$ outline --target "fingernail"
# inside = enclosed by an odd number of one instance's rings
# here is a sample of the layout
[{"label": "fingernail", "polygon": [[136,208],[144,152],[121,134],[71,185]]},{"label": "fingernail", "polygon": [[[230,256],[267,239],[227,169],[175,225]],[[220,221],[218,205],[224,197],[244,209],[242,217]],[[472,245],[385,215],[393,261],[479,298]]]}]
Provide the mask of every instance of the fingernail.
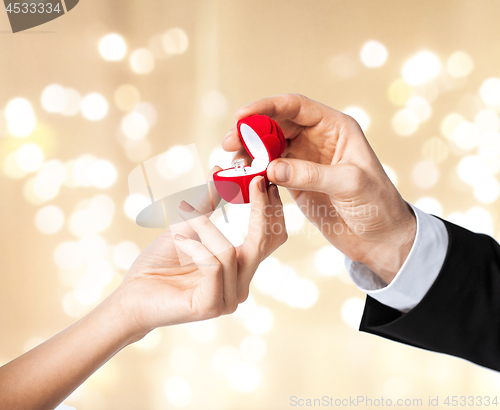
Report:
[{"label": "fingernail", "polygon": [[258,186],[259,190],[263,193],[266,193],[266,189],[265,178],[263,177],[262,176],[259,182],[258,180]]},{"label": "fingernail", "polygon": [[289,180],[291,175],[291,168],[288,163],[284,162],[285,161],[281,161],[275,166],[274,170],[276,181],[281,182],[285,182]]},{"label": "fingernail", "polygon": [[275,185],[274,184],[272,189],[274,196],[278,199],[280,199],[278,187]]},{"label": "fingernail", "polygon": [[179,209],[185,212],[191,212],[195,209],[190,204],[185,201],[181,201],[180,206],[179,204]]},{"label": "fingernail", "polygon": [[179,241],[183,241],[187,239],[186,237],[180,234],[176,234],[174,235],[174,239],[175,239]]}]

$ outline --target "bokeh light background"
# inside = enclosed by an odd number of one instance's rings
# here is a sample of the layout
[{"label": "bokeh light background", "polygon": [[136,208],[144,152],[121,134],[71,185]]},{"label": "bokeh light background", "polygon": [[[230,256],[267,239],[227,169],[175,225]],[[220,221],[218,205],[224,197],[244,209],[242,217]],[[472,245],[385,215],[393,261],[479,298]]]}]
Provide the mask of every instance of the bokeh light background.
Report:
[{"label": "bokeh light background", "polygon": [[[220,141],[233,124],[235,109],[258,98],[285,92],[298,92],[355,116],[403,197],[425,210],[470,228],[499,238],[500,101],[499,2],[457,1],[265,1],[199,0],[142,2],[82,0],[75,10],[49,24],[12,36],[6,15],[0,12],[0,45],[3,57],[0,66],[0,217],[0,361],[4,364],[82,317],[118,285],[136,255],[162,231],[141,229],[133,221],[143,198],[128,196],[127,175],[140,162],[171,149],[172,159],[182,155],[179,145],[196,144],[206,174],[215,163],[226,167],[231,159],[220,150]],[[201,323],[158,329],[108,362],[65,402],[79,409],[288,409],[291,396],[306,397],[365,395],[374,398],[423,398],[438,395],[495,395],[500,381],[498,374],[457,359],[408,347],[356,331],[365,297],[349,280],[341,257],[301,215],[283,190],[290,241],[261,267],[253,283],[249,300],[232,316]],[[218,217],[218,225],[236,242],[244,237],[247,207],[228,207],[229,226]]]}]

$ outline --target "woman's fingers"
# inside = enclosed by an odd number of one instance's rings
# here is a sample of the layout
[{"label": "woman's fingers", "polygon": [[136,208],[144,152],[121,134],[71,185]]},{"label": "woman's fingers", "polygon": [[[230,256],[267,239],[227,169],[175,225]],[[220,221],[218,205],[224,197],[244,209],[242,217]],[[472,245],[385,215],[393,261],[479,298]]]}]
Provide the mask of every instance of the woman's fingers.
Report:
[{"label": "woman's fingers", "polygon": [[278,187],[273,184],[268,187],[268,193],[271,209],[270,216],[271,214],[269,227],[271,234],[271,241],[264,255],[264,260],[278,248],[285,243],[288,237],[284,217],[282,200],[281,200]]},{"label": "woman's fingers", "polygon": [[271,241],[270,222],[270,214],[271,210],[267,187],[263,177],[255,177],[251,182],[249,187],[250,195],[250,202],[251,210],[247,237],[245,241],[239,248],[238,296],[240,301],[244,300],[248,294],[249,285],[257,267],[262,260]]},{"label": "woman's fingers", "polygon": [[178,208],[178,212],[192,230],[196,232],[202,241],[204,245],[210,252],[222,265],[223,273],[224,302],[226,309],[225,313],[231,313],[237,308],[237,279],[238,265],[236,255],[236,251],[231,243],[217,228],[209,219],[207,216],[200,213],[196,209],[186,202],[182,201]]},{"label": "woman's fingers", "polygon": [[[200,186],[196,196],[192,202],[193,206],[201,213],[210,216],[220,203],[221,199],[217,191],[213,182],[213,174],[222,169],[216,165],[210,172],[210,177],[205,186]],[[185,223],[184,219],[179,216],[178,218],[171,222],[168,229],[165,234],[174,236],[177,233],[187,237],[191,239],[198,240],[200,239],[196,232],[194,232],[190,226]]]},{"label": "woman's fingers", "polygon": [[223,268],[221,262],[200,242],[188,238],[180,234],[175,234],[174,238],[178,247],[186,254],[190,256],[198,268],[201,273],[202,277],[199,287],[197,287],[195,292],[199,292],[199,299],[193,294],[193,306],[201,316],[200,320],[216,317],[223,313]]}]

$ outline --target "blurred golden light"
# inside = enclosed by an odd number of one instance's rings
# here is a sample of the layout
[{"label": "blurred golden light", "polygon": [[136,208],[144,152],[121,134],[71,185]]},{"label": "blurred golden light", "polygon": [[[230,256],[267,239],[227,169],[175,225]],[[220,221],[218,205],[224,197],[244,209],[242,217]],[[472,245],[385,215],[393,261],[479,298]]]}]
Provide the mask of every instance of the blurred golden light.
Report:
[{"label": "blurred golden light", "polygon": [[443,217],[443,209],[441,203],[437,199],[430,197],[423,197],[419,199],[414,203],[417,208],[427,213],[429,213],[439,217]]},{"label": "blurred golden light", "polygon": [[358,330],[364,308],[364,301],[357,297],[346,299],[346,301],[343,304],[341,310],[341,317],[344,322],[350,327],[355,330]]},{"label": "blurred golden light", "polygon": [[90,233],[85,235],[80,238],[79,244],[82,256],[85,262],[88,263],[95,261],[102,260],[105,256],[107,252],[107,245],[105,240],[99,235],[94,233]]},{"label": "blurred golden light", "polygon": [[112,266],[107,260],[101,259],[94,259],[88,263],[85,273],[86,278],[96,287],[103,287],[112,281],[114,270]]},{"label": "blurred golden light", "polygon": [[398,111],[395,115],[392,120],[392,126],[395,132],[400,136],[406,137],[412,134],[418,129],[419,121],[418,117],[416,116],[414,112],[406,108],[405,108]]},{"label": "blurred golden light", "polygon": [[235,153],[227,152],[219,146],[211,151],[209,156],[208,163],[210,168],[217,166],[221,167],[222,169],[229,168],[234,154]]},{"label": "blurred golden light", "polygon": [[70,217],[68,222],[68,226],[69,230],[74,236],[79,237],[95,232],[92,228],[92,217],[90,213],[89,213],[87,209],[81,209],[83,210],[78,210],[73,213]]},{"label": "blurred golden light", "polygon": [[496,201],[500,194],[500,185],[497,179],[491,176],[477,180],[474,186],[474,195],[476,199],[480,202],[484,204],[490,204]]},{"label": "blurred golden light", "polygon": [[61,113],[65,108],[68,102],[68,97],[66,89],[60,85],[56,84],[53,84],[46,87],[42,93],[41,100],[42,107],[49,113]]},{"label": "blurred golden light", "polygon": [[116,182],[117,176],[117,171],[114,165],[110,162],[106,160],[97,160],[90,165],[88,171],[88,178],[92,185],[100,189],[105,189],[110,187]]},{"label": "blurred golden light", "polygon": [[125,56],[127,52],[127,45],[123,37],[116,33],[112,33],[103,37],[99,42],[98,46],[99,52],[103,59],[107,61],[121,61]]},{"label": "blurred golden light", "polygon": [[187,406],[191,403],[193,394],[190,386],[187,381],[183,378],[179,376],[172,376],[164,383],[164,392],[171,405],[177,408],[182,408]]},{"label": "blurred golden light", "polygon": [[448,58],[446,66],[447,72],[453,77],[458,78],[467,76],[471,73],[474,67],[474,63],[470,56],[467,53],[460,51],[455,52]]},{"label": "blurred golden light", "polygon": [[82,253],[78,242],[74,241],[67,241],[58,245],[54,253],[54,260],[57,266],[62,269],[68,270],[72,270],[77,269],[82,266],[84,262]]},{"label": "blurred golden light", "polygon": [[103,119],[107,115],[109,107],[107,102],[105,98],[101,94],[97,93],[90,93],[84,97],[81,103],[81,111],[83,116],[87,119],[91,121],[98,121]]},{"label": "blurred golden light", "polygon": [[156,328],[147,334],[147,335],[137,342],[132,345],[139,350],[152,350],[157,347],[160,343],[162,338],[161,328]]},{"label": "blurred golden light", "polygon": [[75,236],[80,237],[92,233],[98,233],[104,231],[111,225],[115,210],[115,206],[113,201],[108,195],[99,195],[88,201],[82,202],[74,213],[70,216],[68,226],[71,233]]},{"label": "blurred golden light", "polygon": [[163,42],[162,39],[163,35],[158,34],[153,36],[152,36],[148,42],[148,47],[149,49],[153,54],[156,60],[164,60],[168,58],[169,58],[169,56],[166,52],[163,46]]},{"label": "blurred golden light", "polygon": [[83,264],[81,268],[71,270],[67,270],[59,269],[58,273],[58,277],[62,285],[70,288],[74,288],[79,281],[85,276],[85,269]]},{"label": "blurred golden light", "polygon": [[416,116],[418,118],[419,122],[423,122],[427,120],[431,116],[432,110],[430,105],[427,100],[420,96],[413,96],[406,104],[406,108],[413,112]]},{"label": "blurred golden light", "polygon": [[188,36],[183,29],[177,28],[172,28],[167,31],[162,37],[162,41],[163,47],[166,53],[170,55],[178,55],[183,54],[187,51],[189,44]]},{"label": "blurred golden light", "polygon": [[128,84],[124,84],[117,88],[114,94],[114,99],[115,103],[120,110],[125,111],[131,111],[141,100],[141,96],[137,88],[132,85]]},{"label": "blurred golden light", "polygon": [[157,120],[157,113],[156,109],[151,103],[147,102],[140,102],[135,106],[133,110],[143,115],[146,120],[147,120],[149,127],[153,127],[156,124]]},{"label": "blurred golden light", "polygon": [[493,78],[489,78],[485,80],[482,84],[480,88],[480,95],[484,103],[490,106],[496,107],[500,106],[500,79],[495,77]]},{"label": "blurred golden light", "polygon": [[422,149],[422,155],[424,159],[430,160],[437,164],[444,162],[448,158],[449,152],[449,148],[446,142],[441,139],[443,138],[435,137],[431,137],[423,144]]},{"label": "blurred golden light", "polygon": [[84,187],[88,187],[92,186],[92,182],[90,179],[90,175],[89,171],[91,167],[97,160],[97,158],[90,154],[84,154],[79,157],[72,163],[71,176],[75,183],[79,186]]},{"label": "blurred golden light", "polygon": [[102,288],[98,286],[94,281],[86,277],[84,277],[78,282],[74,290],[74,294],[77,302],[81,303],[83,305],[92,305],[99,301],[102,295]]},{"label": "blurred golden light", "polygon": [[29,178],[25,183],[23,189],[23,194],[25,199],[30,203],[34,205],[42,205],[45,201],[38,196],[35,192],[34,186],[34,182],[35,178]]},{"label": "blurred golden light", "polygon": [[483,179],[489,176],[488,170],[484,161],[479,157],[475,155],[469,155],[462,158],[459,163],[457,167],[457,173],[460,179],[467,184],[473,186]]},{"label": "blurred golden light", "polygon": [[124,205],[124,209],[126,216],[130,219],[135,222],[138,215],[141,211],[151,204],[151,199],[141,194],[136,193],[129,195],[125,201]]},{"label": "blurred golden light", "polygon": [[62,109],[61,114],[67,116],[73,116],[77,114],[80,110],[81,104],[82,99],[78,91],[70,88],[66,88],[66,106]]},{"label": "blurred golden light", "polygon": [[177,176],[187,172],[194,166],[194,158],[188,147],[178,145],[171,148],[165,153],[159,156],[156,162],[156,168],[159,174],[166,179],[175,179]]},{"label": "blurred golden light", "polygon": [[441,129],[442,135],[446,137],[447,139],[452,140],[453,136],[453,134],[457,126],[462,123],[466,121],[465,120],[460,114],[456,113],[451,113],[445,117],[441,123]]},{"label": "blurred golden light", "polygon": [[54,159],[48,161],[43,164],[38,173],[39,176],[44,175],[53,179],[54,179],[57,184],[61,185],[65,180],[67,176],[67,172],[66,167],[63,162],[59,160]]},{"label": "blurred golden light", "polygon": [[477,146],[479,142],[480,134],[478,129],[475,124],[467,121],[464,121],[456,126],[452,134],[452,141],[461,149],[466,150],[470,150]]},{"label": "blurred golden light", "polygon": [[3,110],[0,110],[0,138],[7,137],[8,134],[7,129],[7,121],[4,114]]},{"label": "blurred golden light", "polygon": [[229,372],[228,376],[231,387],[237,391],[242,392],[250,392],[255,390],[259,386],[261,379],[261,374],[258,368],[254,364],[248,363],[241,363],[241,362],[233,365]]},{"label": "blurred golden light", "polygon": [[493,235],[493,219],[490,213],[485,209],[481,207],[477,206],[470,209],[465,213],[458,212],[454,212],[448,215],[446,219],[451,222],[478,233],[483,233],[489,235]]},{"label": "blurred golden light", "polygon": [[186,346],[181,346],[174,349],[171,354],[169,360],[170,366],[175,373],[187,373],[191,372],[194,368],[197,360],[196,353],[194,349]]},{"label": "blurred golden light", "polygon": [[264,357],[266,353],[267,347],[265,341],[261,337],[257,336],[247,336],[240,344],[239,349],[240,355],[243,360],[247,362],[254,363],[261,361]]},{"label": "blurred golden light", "polygon": [[483,109],[478,112],[475,117],[474,123],[481,133],[492,131],[498,131],[500,127],[500,119],[498,115],[494,110],[490,109]]},{"label": "blurred golden light", "polygon": [[3,165],[3,169],[6,176],[13,179],[20,179],[24,178],[28,173],[22,169],[21,169],[17,161],[17,152],[11,152],[5,159]]},{"label": "blurred golden light", "polygon": [[379,42],[374,40],[370,40],[363,45],[360,55],[360,59],[365,66],[369,68],[374,68],[382,66],[386,61],[388,56],[388,52],[386,48],[383,44]]},{"label": "blurred golden light", "polygon": [[59,194],[61,185],[66,180],[66,168],[62,162],[58,160],[50,160],[43,165],[33,181],[33,186],[34,192],[39,199],[45,202],[54,198]]},{"label": "blurred golden light", "polygon": [[155,67],[155,60],[153,55],[147,48],[141,48],[136,50],[131,54],[129,62],[131,68],[136,74],[145,75],[151,73]]},{"label": "blurred golden light", "polygon": [[325,276],[334,276],[340,274],[344,269],[344,263],[345,257],[341,252],[331,245],[326,245],[328,246],[324,246],[317,251],[315,255],[315,265],[321,274]]},{"label": "blurred golden light", "polygon": [[83,154],[72,163],[71,177],[78,186],[86,187],[90,187],[92,186],[101,189],[109,188],[111,186],[116,182],[117,174],[115,166],[107,160],[97,158],[90,154]]},{"label": "blurred golden light", "polygon": [[9,101],[4,112],[7,123],[8,132],[13,136],[19,138],[24,138],[29,136],[34,130],[36,126],[36,120],[34,111],[30,102],[24,98],[18,97]]},{"label": "blurred golden light", "polygon": [[354,106],[351,106],[342,111],[346,114],[350,116],[356,120],[365,133],[368,129],[371,121],[369,115],[362,108]]},{"label": "blurred golden light", "polygon": [[42,165],[44,160],[44,154],[40,147],[33,143],[28,143],[23,145],[17,150],[16,157],[16,161],[20,169],[28,173],[34,172],[38,170]]},{"label": "blurred golden light", "polygon": [[207,343],[214,339],[216,335],[217,331],[217,327],[215,321],[204,321],[200,322],[193,322],[182,325],[188,329],[190,335],[192,339],[198,343],[203,344]]},{"label": "blurred golden light", "polygon": [[227,103],[225,97],[218,91],[212,91],[203,95],[201,99],[201,110],[207,117],[212,118],[221,118],[225,116],[227,112]]},{"label": "blurred golden light", "polygon": [[387,397],[407,397],[411,391],[408,382],[400,378],[393,377],[385,380],[382,384],[381,389],[381,394]]},{"label": "blurred golden light", "polygon": [[481,157],[494,159],[496,160],[500,159],[500,134],[497,132],[485,132],[481,137],[478,146],[478,153]]},{"label": "blurred golden light", "polygon": [[388,91],[388,97],[391,102],[397,106],[402,106],[406,104],[410,98],[414,96],[415,92],[414,88],[401,79],[399,79],[390,84]]},{"label": "blurred golden light", "polygon": [[130,241],[124,241],[115,246],[113,253],[113,262],[117,268],[128,271],[140,253],[139,247],[134,243]]},{"label": "blurred golden light", "polygon": [[283,205],[283,212],[285,220],[286,229],[287,233],[292,235],[300,233],[303,229],[306,223],[306,219],[300,208],[297,207],[295,203],[288,203]]},{"label": "blurred golden light", "polygon": [[24,345],[24,352],[29,352],[27,351],[31,350],[36,347],[42,343],[46,341],[46,339],[44,338],[39,337],[35,336],[27,340],[25,344]]},{"label": "blurred golden light", "polygon": [[391,167],[383,163],[382,164],[383,168],[389,179],[390,179],[394,186],[397,186],[398,182],[398,176],[395,170]]},{"label": "blurred golden light", "polygon": [[234,346],[227,345],[218,349],[213,358],[211,363],[212,371],[218,376],[225,379],[228,375],[230,370],[240,359],[238,350]]},{"label": "blurred golden light", "polygon": [[341,80],[346,80],[354,77],[358,74],[359,68],[357,63],[350,56],[345,54],[341,54],[331,58],[328,65],[329,71],[336,77]]},{"label": "blurred golden light", "polygon": [[42,208],[38,211],[35,217],[35,225],[37,229],[41,232],[45,234],[54,234],[60,231],[64,227],[65,217],[63,211],[58,207],[53,205],[49,205]]},{"label": "blurred golden light", "polygon": [[[282,266],[278,259],[272,256],[270,256],[263,261],[258,267],[253,279],[252,284],[256,286],[259,291],[265,294],[272,294],[275,289],[280,286],[281,282],[281,278]],[[241,311],[240,307],[237,309]]]},{"label": "blurred golden light", "polygon": [[319,292],[317,287],[313,281],[303,278],[294,277],[285,282],[280,290],[278,295],[274,295],[277,299],[284,302],[289,306],[295,308],[306,309],[312,307],[317,301]]},{"label": "blurred golden light", "polygon": [[417,186],[421,188],[426,189],[430,188],[435,185],[438,181],[440,175],[439,170],[433,162],[428,160],[424,160],[416,164],[413,170],[412,174],[413,180]]},{"label": "blurred golden light", "polygon": [[83,316],[90,311],[90,306],[82,303],[78,301],[74,292],[73,291],[65,294],[62,301],[62,307],[64,312],[70,317],[79,318]]},{"label": "blurred golden light", "polygon": [[140,140],[144,138],[149,131],[149,126],[148,121],[143,114],[136,112],[131,112],[124,117],[121,123],[121,129],[126,137],[132,140]]},{"label": "blurred golden light", "polygon": [[466,212],[466,217],[469,224],[469,228],[467,228],[479,233],[484,233],[488,235],[493,235],[493,219],[489,211],[479,206],[477,206],[472,208]]},{"label": "blurred golden light", "polygon": [[245,318],[245,325],[250,332],[257,335],[261,335],[267,333],[272,328],[273,324],[273,315],[271,311],[267,308],[263,306],[254,306],[246,313]]},{"label": "blurred golden light", "polygon": [[441,63],[439,59],[435,54],[428,51],[422,51],[409,59],[404,65],[402,71],[402,77],[409,85],[422,85],[437,76],[441,70]]},{"label": "blurred golden light", "polygon": [[130,161],[138,163],[143,162],[151,157],[152,151],[151,144],[146,140],[140,140],[136,141],[132,140],[127,140],[124,145],[125,151],[126,156]]}]

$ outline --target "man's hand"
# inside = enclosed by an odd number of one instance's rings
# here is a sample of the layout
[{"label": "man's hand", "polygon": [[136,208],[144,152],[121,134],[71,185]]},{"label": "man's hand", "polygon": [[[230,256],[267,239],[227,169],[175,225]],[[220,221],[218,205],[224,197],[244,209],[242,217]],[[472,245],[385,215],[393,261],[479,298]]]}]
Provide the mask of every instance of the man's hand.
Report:
[{"label": "man's hand", "polygon": [[[279,123],[287,140],[287,146],[281,158],[270,163],[267,176],[271,182],[286,187],[306,217],[315,224],[329,241],[352,260],[362,262],[383,279],[386,283],[390,283],[406,259],[414,241],[416,230],[416,221],[413,212],[390,181],[356,121],[349,116],[329,107],[298,94],[286,94],[259,100],[238,110],[236,115],[238,119],[257,114],[267,115]],[[235,126],[223,140],[223,148],[227,151],[238,151],[237,157],[248,157],[240,142]]]}]

